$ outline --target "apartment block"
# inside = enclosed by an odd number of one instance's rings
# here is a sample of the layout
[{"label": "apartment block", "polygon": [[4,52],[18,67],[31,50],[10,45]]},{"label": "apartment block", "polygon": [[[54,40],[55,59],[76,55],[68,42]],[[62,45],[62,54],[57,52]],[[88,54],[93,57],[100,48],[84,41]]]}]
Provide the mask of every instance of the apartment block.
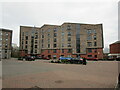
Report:
[{"label": "apartment block", "polygon": [[[72,57],[79,57],[77,56],[84,57],[95,57],[101,59],[103,58],[103,31],[102,24],[90,24],[72,23],[64,23],[61,25],[50,25],[46,24],[39,28],[34,27],[30,27],[22,26],[20,28],[20,44],[21,52],[22,56],[24,56],[28,54],[34,54],[39,55],[43,57],[48,57],[54,59],[61,57],[59,56]],[[37,32],[37,40],[31,38],[32,31],[33,32]],[[28,42],[27,44],[25,39],[27,35],[27,33],[30,33],[29,34],[28,38],[29,44]],[[35,33],[34,35],[33,34],[34,38],[36,37]],[[33,42],[33,45],[30,43]],[[32,51],[34,52],[29,52]],[[28,32],[26,33],[24,32]],[[35,43],[36,42],[38,43]]]},{"label": "apartment block", "polygon": [[11,54],[12,44],[12,30],[4,29],[0,29],[0,58],[4,59],[8,59],[11,58]]}]

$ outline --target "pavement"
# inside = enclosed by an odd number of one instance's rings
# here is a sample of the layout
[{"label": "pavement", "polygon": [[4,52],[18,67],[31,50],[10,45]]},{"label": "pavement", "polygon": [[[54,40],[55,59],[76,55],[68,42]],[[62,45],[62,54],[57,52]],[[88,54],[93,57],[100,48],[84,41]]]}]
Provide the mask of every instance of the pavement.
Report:
[{"label": "pavement", "polygon": [[16,59],[8,59],[10,60],[5,59],[7,60],[2,60],[2,88],[29,88],[33,87],[46,88],[113,88],[116,86],[118,74],[118,61],[89,61],[88,60],[87,65],[77,64],[65,64],[49,63],[49,60],[45,60],[27,61],[19,61]]}]

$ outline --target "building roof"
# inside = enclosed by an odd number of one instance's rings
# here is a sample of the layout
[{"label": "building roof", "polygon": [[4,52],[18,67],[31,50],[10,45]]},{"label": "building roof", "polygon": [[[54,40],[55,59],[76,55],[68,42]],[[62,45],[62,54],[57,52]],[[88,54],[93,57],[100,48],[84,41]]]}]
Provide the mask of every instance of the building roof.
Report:
[{"label": "building roof", "polygon": [[6,29],[0,28],[0,31],[5,31],[12,32],[12,30],[8,29]]},{"label": "building roof", "polygon": [[117,41],[111,44],[116,44],[120,43],[120,41]]}]

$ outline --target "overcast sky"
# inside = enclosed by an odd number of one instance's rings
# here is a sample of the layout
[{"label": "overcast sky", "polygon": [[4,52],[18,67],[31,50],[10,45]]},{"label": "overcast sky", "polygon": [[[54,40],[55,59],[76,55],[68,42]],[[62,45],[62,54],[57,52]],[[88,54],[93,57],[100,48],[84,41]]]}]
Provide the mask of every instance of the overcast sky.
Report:
[{"label": "overcast sky", "polygon": [[44,24],[51,24],[60,25],[65,22],[79,23],[94,24],[98,24],[102,23],[103,24],[104,42],[104,47],[109,47],[109,43],[110,44],[118,40],[118,1],[120,0],[40,0],[39,2],[36,0],[33,1],[31,0],[24,2],[22,1],[24,0],[19,1],[19,0],[17,2],[9,0],[5,0],[0,2],[0,28],[10,29],[13,30],[13,40],[12,42],[17,44],[18,46],[19,44],[19,35],[20,25],[27,26],[35,26],[40,27]]}]

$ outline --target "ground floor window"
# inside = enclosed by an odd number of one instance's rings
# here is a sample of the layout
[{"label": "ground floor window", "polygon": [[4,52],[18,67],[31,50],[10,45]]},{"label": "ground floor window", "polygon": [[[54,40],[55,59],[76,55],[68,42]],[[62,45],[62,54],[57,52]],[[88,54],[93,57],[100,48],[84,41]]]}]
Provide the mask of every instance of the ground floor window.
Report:
[{"label": "ground floor window", "polygon": [[97,55],[95,55],[95,58],[97,58]]},{"label": "ground floor window", "polygon": [[92,55],[88,55],[88,57],[92,57]]},{"label": "ground floor window", "polygon": [[53,59],[56,59],[56,55],[53,55]]}]

